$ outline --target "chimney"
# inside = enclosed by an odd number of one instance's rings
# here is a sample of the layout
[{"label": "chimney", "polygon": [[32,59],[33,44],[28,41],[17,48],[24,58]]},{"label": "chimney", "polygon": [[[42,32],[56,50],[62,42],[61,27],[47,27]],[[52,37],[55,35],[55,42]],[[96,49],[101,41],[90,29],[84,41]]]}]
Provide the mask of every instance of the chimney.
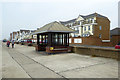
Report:
[{"label": "chimney", "polygon": [[95,11],[95,16],[97,16],[97,13]]}]

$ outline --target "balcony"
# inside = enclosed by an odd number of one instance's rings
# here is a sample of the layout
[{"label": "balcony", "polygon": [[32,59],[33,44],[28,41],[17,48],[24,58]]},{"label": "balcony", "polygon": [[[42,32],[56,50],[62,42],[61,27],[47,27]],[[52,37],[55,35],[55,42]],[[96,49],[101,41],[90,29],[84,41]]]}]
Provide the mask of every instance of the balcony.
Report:
[{"label": "balcony", "polygon": [[83,24],[87,24],[96,23],[98,22],[95,20],[93,21],[84,21]]},{"label": "balcony", "polygon": [[75,30],[75,33],[79,34],[79,30]]}]

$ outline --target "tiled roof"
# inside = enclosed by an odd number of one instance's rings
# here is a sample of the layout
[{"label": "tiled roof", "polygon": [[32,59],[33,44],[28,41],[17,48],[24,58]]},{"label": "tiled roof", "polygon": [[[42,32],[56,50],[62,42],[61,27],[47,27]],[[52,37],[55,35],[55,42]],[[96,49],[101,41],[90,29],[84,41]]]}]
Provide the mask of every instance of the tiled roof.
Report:
[{"label": "tiled roof", "polygon": [[60,23],[56,21],[48,24],[47,24],[34,32],[33,34],[35,34],[47,32],[66,32],[71,33],[69,32],[74,32],[74,30],[67,27],[66,27]]}]

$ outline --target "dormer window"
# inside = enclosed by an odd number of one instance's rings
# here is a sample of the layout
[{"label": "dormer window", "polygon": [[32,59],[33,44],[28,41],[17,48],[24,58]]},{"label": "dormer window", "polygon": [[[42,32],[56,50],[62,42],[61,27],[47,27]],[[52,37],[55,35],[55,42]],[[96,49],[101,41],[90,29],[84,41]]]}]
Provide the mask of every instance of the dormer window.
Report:
[{"label": "dormer window", "polygon": [[94,23],[94,18],[92,18],[92,23]]},{"label": "dormer window", "polygon": [[80,25],[83,25],[81,23],[80,21]]}]

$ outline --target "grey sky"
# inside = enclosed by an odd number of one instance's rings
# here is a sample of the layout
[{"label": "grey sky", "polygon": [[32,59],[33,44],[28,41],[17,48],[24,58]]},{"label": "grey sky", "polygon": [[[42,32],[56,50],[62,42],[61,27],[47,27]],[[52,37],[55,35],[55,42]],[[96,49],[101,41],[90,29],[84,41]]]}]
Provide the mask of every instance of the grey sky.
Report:
[{"label": "grey sky", "polygon": [[119,0],[118,9],[118,15],[119,13],[118,18],[118,27],[120,27],[120,2]]},{"label": "grey sky", "polygon": [[32,0],[24,2],[23,0],[17,0],[17,2],[16,2],[13,0],[10,1],[6,0],[1,3],[2,11],[2,39],[5,38],[9,38],[10,32],[17,31],[18,31],[21,29],[26,29],[35,30],[39,27],[41,27],[46,24],[55,21],[64,21],[72,19],[78,17],[79,14],[83,15],[87,15],[96,12],[103,15],[108,17],[110,19],[111,23],[111,29],[112,29],[118,26],[118,1],[120,0],[34,0],[34,1]]}]

